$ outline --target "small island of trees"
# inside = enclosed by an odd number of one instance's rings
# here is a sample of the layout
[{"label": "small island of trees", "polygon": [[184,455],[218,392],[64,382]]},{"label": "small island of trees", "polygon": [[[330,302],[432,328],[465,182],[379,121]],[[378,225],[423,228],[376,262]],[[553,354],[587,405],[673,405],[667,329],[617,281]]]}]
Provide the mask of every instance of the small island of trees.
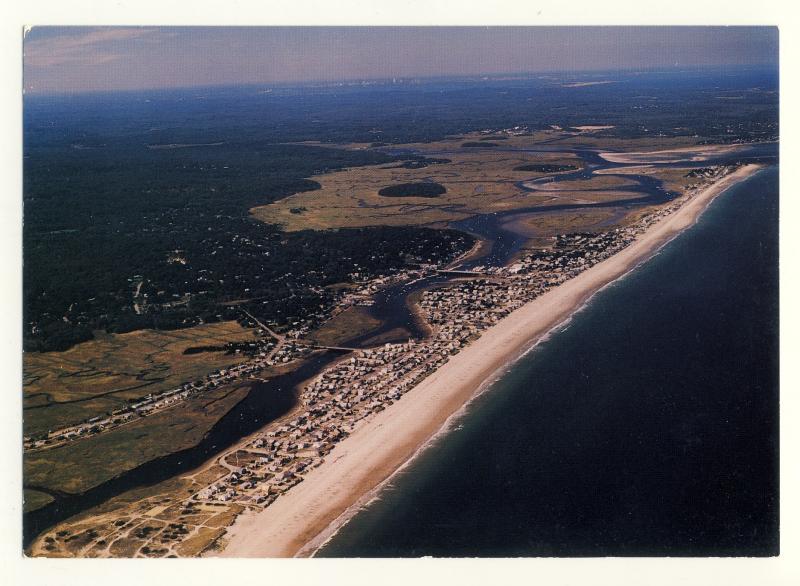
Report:
[{"label": "small island of trees", "polygon": [[417,182],[415,183],[409,183],[397,184],[385,187],[378,191],[378,195],[386,197],[422,197],[433,198],[446,193],[446,189],[443,185],[433,182]]}]

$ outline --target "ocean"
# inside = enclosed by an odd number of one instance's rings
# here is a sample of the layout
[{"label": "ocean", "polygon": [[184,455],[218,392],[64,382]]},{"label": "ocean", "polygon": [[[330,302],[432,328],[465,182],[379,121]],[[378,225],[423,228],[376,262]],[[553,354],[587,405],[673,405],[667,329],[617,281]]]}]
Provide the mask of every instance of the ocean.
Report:
[{"label": "ocean", "polygon": [[720,195],[695,225],[667,245],[653,259],[594,296],[582,311],[514,365],[466,409],[451,431],[439,437],[406,468],[316,554],[323,557],[514,556],[771,556],[779,553],[778,166],[772,166]]}]

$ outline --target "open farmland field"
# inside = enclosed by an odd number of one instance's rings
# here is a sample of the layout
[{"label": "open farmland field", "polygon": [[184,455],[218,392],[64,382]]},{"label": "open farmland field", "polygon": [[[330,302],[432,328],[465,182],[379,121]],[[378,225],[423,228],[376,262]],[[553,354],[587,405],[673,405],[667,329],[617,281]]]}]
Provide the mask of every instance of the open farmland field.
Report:
[{"label": "open farmland field", "polygon": [[105,334],[94,340],[79,344],[63,352],[25,353],[23,358],[24,422],[26,435],[65,426],[122,407],[128,400],[176,387],[184,382],[203,377],[214,369],[225,367],[243,360],[239,355],[227,355],[223,352],[208,352],[184,355],[184,350],[195,346],[222,345],[229,342],[240,342],[254,339],[253,332],[232,321],[170,331],[144,330],[122,334]]}]

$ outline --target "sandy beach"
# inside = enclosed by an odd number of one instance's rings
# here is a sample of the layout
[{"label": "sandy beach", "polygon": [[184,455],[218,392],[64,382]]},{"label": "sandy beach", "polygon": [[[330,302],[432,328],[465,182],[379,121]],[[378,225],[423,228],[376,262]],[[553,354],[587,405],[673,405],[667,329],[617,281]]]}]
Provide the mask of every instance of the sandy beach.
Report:
[{"label": "sandy beach", "polygon": [[610,162],[631,164],[644,163],[672,162],[678,160],[687,160],[687,153],[692,155],[688,160],[699,162],[706,160],[710,157],[734,152],[742,146],[732,143],[731,145],[705,145],[670,149],[658,151],[636,152],[612,152],[608,151],[599,153],[601,157]]},{"label": "sandy beach", "polygon": [[692,198],[677,211],[655,224],[627,248],[527,304],[496,324],[388,409],[374,415],[334,449],[323,464],[309,473],[302,482],[260,513],[243,513],[229,529],[224,549],[210,554],[228,557],[286,557],[310,555],[374,494],[375,490],[431,439],[480,389],[493,380],[512,361],[576,311],[597,291],[644,261],[679,232],[692,225],[712,200],[725,189],[755,173],[761,167],[748,164],[716,182]]}]

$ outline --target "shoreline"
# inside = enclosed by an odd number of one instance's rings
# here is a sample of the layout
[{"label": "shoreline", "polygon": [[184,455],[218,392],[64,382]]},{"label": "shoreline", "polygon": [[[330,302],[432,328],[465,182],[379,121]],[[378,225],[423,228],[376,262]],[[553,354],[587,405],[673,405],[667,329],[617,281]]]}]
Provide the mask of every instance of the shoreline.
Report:
[{"label": "shoreline", "polygon": [[223,550],[208,553],[225,557],[284,557],[312,555],[362,506],[372,499],[392,476],[407,465],[457,418],[466,406],[523,355],[582,309],[593,295],[646,261],[664,245],[693,224],[718,194],[762,168],[758,165],[747,165],[715,182],[686,202],[677,210],[652,226],[626,248],[530,302],[499,322],[406,394],[400,405],[376,414],[338,445],[322,465],[311,471],[303,481],[263,511],[242,513],[229,529]]},{"label": "shoreline", "polygon": [[740,145],[734,143],[732,144],[706,145],[698,145],[681,147],[652,151],[628,152],[623,153],[610,151],[603,151],[599,153],[602,158],[610,162],[628,164],[660,162],[654,158],[654,155],[668,160],[677,156],[689,153],[694,155],[690,160],[696,162],[707,160],[707,158],[717,155],[726,154],[735,151]]}]

